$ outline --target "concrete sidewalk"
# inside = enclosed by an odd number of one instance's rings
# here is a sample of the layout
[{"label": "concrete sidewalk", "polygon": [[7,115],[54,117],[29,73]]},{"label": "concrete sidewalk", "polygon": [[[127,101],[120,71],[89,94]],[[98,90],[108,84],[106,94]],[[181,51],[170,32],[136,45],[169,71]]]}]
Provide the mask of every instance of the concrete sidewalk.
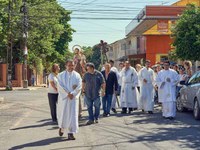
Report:
[{"label": "concrete sidewalk", "polygon": [[[29,86],[28,88],[18,87],[13,87],[13,91],[20,91],[33,90],[37,90],[42,88],[46,88],[48,87],[40,86]],[[5,88],[6,87],[0,87],[0,91],[6,91]]]}]

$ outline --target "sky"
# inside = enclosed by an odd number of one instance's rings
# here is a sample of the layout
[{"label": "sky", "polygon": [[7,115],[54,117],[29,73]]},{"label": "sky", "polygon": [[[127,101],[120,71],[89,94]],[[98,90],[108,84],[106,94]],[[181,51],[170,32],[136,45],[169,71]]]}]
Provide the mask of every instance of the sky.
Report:
[{"label": "sky", "polygon": [[112,43],[125,37],[125,28],[131,21],[131,19],[135,18],[140,11],[147,5],[169,5],[179,0],[58,0],[61,6],[68,10],[72,10],[70,25],[71,23],[72,28],[77,31],[73,34],[73,40],[69,46],[71,50],[74,45],[87,46],[93,46],[103,40],[108,43]]}]

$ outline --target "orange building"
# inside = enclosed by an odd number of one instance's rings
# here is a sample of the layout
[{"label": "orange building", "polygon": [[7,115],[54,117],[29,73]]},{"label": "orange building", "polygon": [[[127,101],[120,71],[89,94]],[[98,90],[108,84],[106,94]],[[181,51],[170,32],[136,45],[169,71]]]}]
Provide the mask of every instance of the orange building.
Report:
[{"label": "orange building", "polygon": [[196,5],[200,6],[200,0],[182,0],[177,2],[170,6],[146,6],[138,15],[126,28],[126,36],[128,37],[133,36],[137,37],[137,50],[136,54],[128,56],[133,65],[134,65],[141,62],[141,60],[147,60],[145,59],[151,60],[152,64],[168,59],[168,53],[172,48],[171,44],[172,46],[173,41],[171,37],[171,29],[173,25],[175,22],[183,12],[186,7],[185,7],[188,3],[192,3]]}]

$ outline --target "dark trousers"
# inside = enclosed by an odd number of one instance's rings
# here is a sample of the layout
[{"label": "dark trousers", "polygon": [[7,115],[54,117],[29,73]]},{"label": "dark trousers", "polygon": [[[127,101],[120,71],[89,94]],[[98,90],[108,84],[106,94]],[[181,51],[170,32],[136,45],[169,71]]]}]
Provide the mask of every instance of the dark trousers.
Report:
[{"label": "dark trousers", "polygon": [[[89,120],[92,121],[100,119],[99,118],[100,112],[100,108],[101,104],[100,97],[96,99],[93,100],[88,98],[85,96],[84,99],[87,106],[87,108],[89,116]],[[95,112],[93,112],[93,105],[95,109]]]},{"label": "dark trousers", "polygon": [[57,108],[58,94],[48,93],[48,96],[50,109],[52,120],[53,121],[55,121],[56,123],[57,119]]},{"label": "dark trousers", "polygon": [[112,101],[112,94],[109,94],[105,95],[102,99],[102,101],[104,114],[110,114],[110,112]]}]

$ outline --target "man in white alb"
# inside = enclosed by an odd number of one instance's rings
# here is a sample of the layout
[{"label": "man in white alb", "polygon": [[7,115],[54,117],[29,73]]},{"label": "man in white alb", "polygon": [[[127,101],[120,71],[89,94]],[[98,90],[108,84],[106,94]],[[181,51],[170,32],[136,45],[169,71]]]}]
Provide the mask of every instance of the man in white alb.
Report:
[{"label": "man in white alb", "polygon": [[159,102],[163,103],[162,104],[162,108],[163,116],[164,118],[172,120],[176,115],[176,103],[175,105],[176,99],[176,86],[179,80],[179,76],[178,76],[177,72],[171,69],[169,69],[170,65],[170,63],[169,61],[165,61],[164,64],[164,69],[159,72],[156,78],[156,83],[158,87],[159,98]]},{"label": "man in white alb", "polygon": [[144,111],[150,113],[148,114],[153,114],[154,102],[154,92],[155,76],[154,72],[150,67],[150,61],[148,60],[146,60],[145,67],[142,68],[139,73],[139,80],[141,84],[140,91],[140,96],[139,105],[143,112]]},{"label": "man in white alb", "polygon": [[67,130],[68,132],[68,139],[71,140],[75,140],[74,133],[77,133],[78,131],[78,115],[79,97],[81,92],[82,84],[82,80],[80,74],[75,71],[74,70],[74,64],[73,60],[68,60],[66,63],[66,70],[59,74],[58,79],[58,90],[59,94],[58,105],[58,119],[59,131],[59,135],[62,136],[64,132],[64,130]]},{"label": "man in white alb", "polygon": [[137,90],[138,82],[138,76],[136,70],[132,67],[130,65],[129,61],[126,61],[125,63],[125,67],[123,69],[121,73],[121,82],[122,84],[120,98],[122,110],[121,114],[126,114],[127,112],[127,107],[129,111],[129,113],[130,115],[132,111],[137,109],[138,105],[137,106],[138,96],[138,88]]}]

